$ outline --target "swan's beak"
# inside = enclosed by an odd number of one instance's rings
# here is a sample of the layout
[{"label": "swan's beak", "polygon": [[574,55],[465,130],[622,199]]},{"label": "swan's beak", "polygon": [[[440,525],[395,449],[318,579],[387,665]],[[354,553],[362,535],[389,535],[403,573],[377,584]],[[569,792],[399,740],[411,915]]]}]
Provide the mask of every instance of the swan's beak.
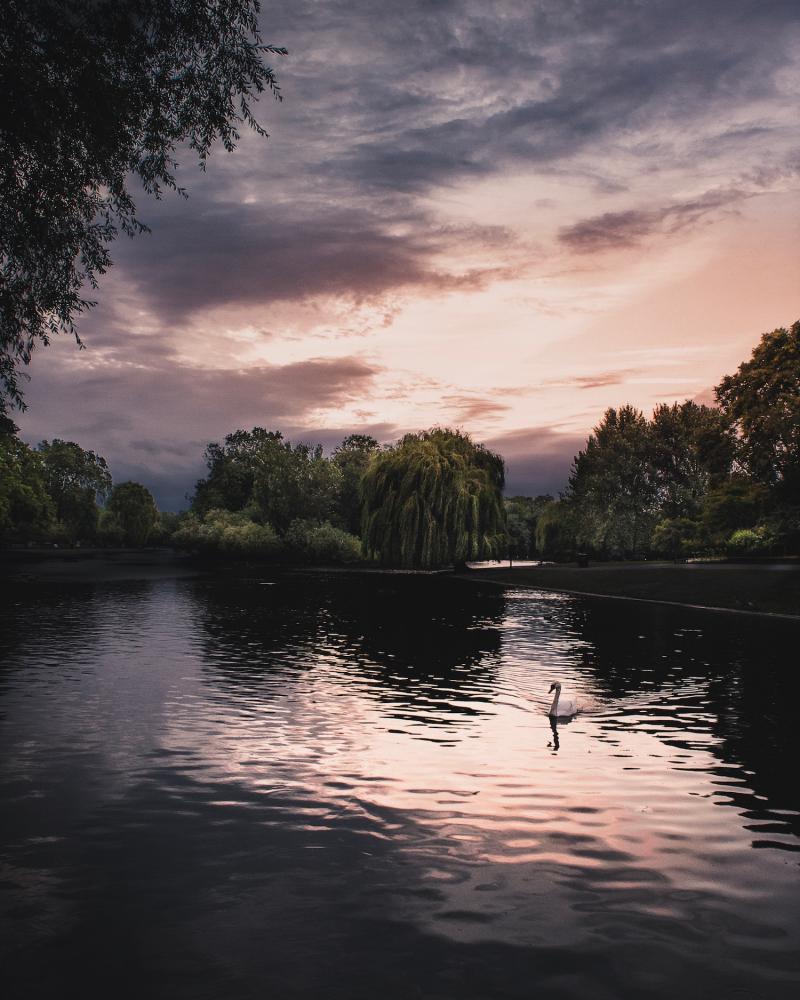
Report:
[{"label": "swan's beak", "polygon": [[555,683],[552,683],[549,689],[549,693],[551,693],[555,688]]}]

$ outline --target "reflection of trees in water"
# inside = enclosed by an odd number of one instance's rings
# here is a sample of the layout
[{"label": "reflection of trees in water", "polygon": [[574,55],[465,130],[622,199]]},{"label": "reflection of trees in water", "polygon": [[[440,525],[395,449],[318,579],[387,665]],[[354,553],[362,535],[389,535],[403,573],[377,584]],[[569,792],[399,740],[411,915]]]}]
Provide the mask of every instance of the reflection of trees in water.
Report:
[{"label": "reflection of trees in water", "polygon": [[[795,667],[800,639],[800,627],[794,622],[750,616],[705,613],[654,605],[581,601],[584,636],[591,648],[585,659],[599,682],[600,692],[618,698],[649,690],[669,692],[673,687],[679,697],[674,722],[665,719],[665,726],[674,727],[675,743],[696,724],[680,713],[694,701],[699,709],[712,715],[711,733],[721,741],[712,748],[722,763],[720,774],[726,774],[725,764],[736,764],[753,774],[746,777],[753,791],[768,798],[770,807],[799,810],[800,796],[793,765],[796,754],[794,732],[797,707],[800,702],[800,674]],[[743,785],[741,794],[731,789],[731,801],[753,812],[756,819],[761,808]],[[694,685],[697,694],[686,693]]]},{"label": "reflection of trees in water", "polygon": [[23,582],[11,578],[0,585],[0,685],[5,686],[5,678],[8,672],[24,669],[33,677],[32,671],[41,666],[57,666],[61,677],[67,663],[79,670],[110,624],[119,622],[118,607],[124,604],[125,622],[149,591],[150,583],[133,583],[113,590],[88,584]]},{"label": "reflection of trees in water", "polygon": [[198,581],[194,586],[197,620],[206,657],[207,674],[233,694],[265,688],[277,679],[301,674],[335,658],[338,676],[344,679],[352,672],[354,681],[370,680],[365,688],[375,698],[409,706],[435,702],[438,715],[471,715],[470,702],[486,702],[495,677],[505,603],[502,592],[438,577],[328,574],[286,574],[269,587],[257,580]]}]

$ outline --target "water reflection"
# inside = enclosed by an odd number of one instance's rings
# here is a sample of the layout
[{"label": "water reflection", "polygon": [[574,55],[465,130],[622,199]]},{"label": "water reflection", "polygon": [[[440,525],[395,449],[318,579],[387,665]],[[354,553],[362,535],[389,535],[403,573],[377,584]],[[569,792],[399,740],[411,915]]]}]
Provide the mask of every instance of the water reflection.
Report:
[{"label": "water reflection", "polygon": [[592,645],[584,660],[599,682],[598,691],[617,700],[632,723],[656,732],[671,746],[691,750],[712,744],[723,776],[727,764],[743,770],[747,777],[747,792],[730,795],[730,804],[765,815],[757,802],[770,800],[775,808],[789,812],[783,821],[795,836],[799,835],[800,785],[791,777],[789,762],[795,759],[794,720],[800,699],[800,674],[791,666],[797,658],[798,638],[796,624],[784,620],[723,614],[711,614],[654,606],[643,606],[632,620],[629,607],[611,602],[582,601],[578,611],[586,641]]},{"label": "water reflection", "polygon": [[358,684],[367,695],[384,704],[390,717],[401,720],[408,717],[403,710],[426,710],[428,722],[455,727],[485,710],[496,686],[504,608],[503,595],[495,590],[487,594],[473,587],[454,587],[449,580],[401,577],[389,584],[379,577],[367,583],[356,578],[298,574],[282,578],[267,589],[256,579],[238,579],[223,589],[202,582],[195,585],[196,621],[210,668],[209,677],[233,698],[249,699],[256,689],[267,697],[276,677],[282,681],[312,672],[326,672],[348,685]]},{"label": "water reflection", "polygon": [[[524,592],[487,591],[459,581],[297,576],[271,580],[233,578],[41,592],[1,608],[6,660],[0,697],[0,788],[5,816],[0,946],[13,996],[48,996],[72,982],[154,997],[314,997],[600,997],[733,995],[739,989],[770,998],[794,996],[800,986],[797,849],[800,802],[793,775],[795,680],[786,669],[798,632],[773,623]],[[570,723],[548,718],[549,684],[556,677],[585,707]]]}]

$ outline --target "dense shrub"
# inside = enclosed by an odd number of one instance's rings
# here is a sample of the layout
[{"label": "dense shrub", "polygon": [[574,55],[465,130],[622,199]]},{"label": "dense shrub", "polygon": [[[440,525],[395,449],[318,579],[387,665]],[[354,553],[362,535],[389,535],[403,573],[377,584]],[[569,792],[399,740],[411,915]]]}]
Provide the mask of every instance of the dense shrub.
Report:
[{"label": "dense shrub", "polygon": [[652,538],[652,547],[655,553],[672,559],[685,558],[696,553],[702,547],[700,539],[701,532],[698,523],[690,518],[679,517],[661,520],[656,526]]},{"label": "dense shrub", "polygon": [[233,512],[216,509],[210,510],[203,520],[192,514],[186,515],[172,536],[173,543],[179,547],[200,552],[238,558],[258,558],[273,557],[281,553],[282,545],[273,528],[268,524],[258,524],[249,517],[247,512]]},{"label": "dense shrub", "polygon": [[352,563],[361,560],[361,544],[358,538],[326,521],[319,522],[315,521],[296,519],[290,524],[284,539],[290,556],[307,562],[342,563]]},{"label": "dense shrub", "polygon": [[726,551],[732,555],[761,555],[768,554],[772,548],[775,541],[774,537],[767,527],[761,525],[753,529],[740,529],[733,532],[726,543]]}]

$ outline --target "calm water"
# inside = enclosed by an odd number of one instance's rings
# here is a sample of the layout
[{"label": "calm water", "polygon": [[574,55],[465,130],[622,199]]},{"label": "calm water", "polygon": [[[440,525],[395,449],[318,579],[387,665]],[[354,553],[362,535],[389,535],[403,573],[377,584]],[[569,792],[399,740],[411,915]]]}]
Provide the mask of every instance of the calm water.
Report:
[{"label": "calm water", "polygon": [[[670,997],[786,998],[800,996],[800,784],[797,779],[797,625],[500,589],[444,580],[296,576],[276,580],[213,579],[15,589],[0,608],[0,790],[3,812],[0,950],[5,997],[58,996],[71,984],[109,996],[192,998],[325,998]],[[549,684],[557,678],[585,707],[576,720],[552,730],[546,715]]]}]

